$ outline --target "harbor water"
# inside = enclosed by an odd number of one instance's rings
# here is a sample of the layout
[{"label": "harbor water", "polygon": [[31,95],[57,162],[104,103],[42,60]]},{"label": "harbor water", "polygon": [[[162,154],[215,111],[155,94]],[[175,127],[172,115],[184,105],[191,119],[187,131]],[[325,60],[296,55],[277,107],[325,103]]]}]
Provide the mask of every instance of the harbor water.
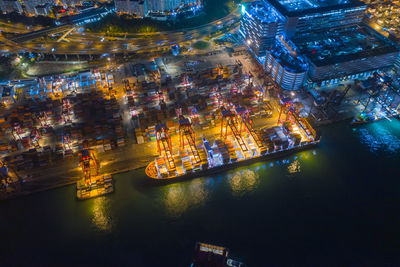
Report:
[{"label": "harbor water", "polygon": [[148,182],[143,169],[115,176],[115,192],[110,195],[84,201],[75,200],[76,186],[69,186],[0,203],[0,257],[2,266],[29,265],[51,266],[78,265],[181,266],[189,266],[194,246],[197,241],[228,247],[231,257],[242,261],[250,266],[287,265],[383,265],[394,265],[400,263],[400,121],[382,121],[366,125],[354,127],[345,122],[322,128],[322,139],[318,148],[293,155],[277,160],[260,162],[208,177],[202,177],[167,185],[153,185]]}]

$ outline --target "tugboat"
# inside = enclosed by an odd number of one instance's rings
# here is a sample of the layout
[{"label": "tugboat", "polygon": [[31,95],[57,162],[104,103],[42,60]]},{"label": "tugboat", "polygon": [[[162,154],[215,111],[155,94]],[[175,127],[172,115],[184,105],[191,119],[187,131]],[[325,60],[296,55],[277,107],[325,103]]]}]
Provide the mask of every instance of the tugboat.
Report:
[{"label": "tugboat", "polygon": [[191,267],[245,267],[245,265],[238,261],[228,258],[229,253],[229,249],[224,247],[198,242],[197,241],[195,248],[193,260]]}]

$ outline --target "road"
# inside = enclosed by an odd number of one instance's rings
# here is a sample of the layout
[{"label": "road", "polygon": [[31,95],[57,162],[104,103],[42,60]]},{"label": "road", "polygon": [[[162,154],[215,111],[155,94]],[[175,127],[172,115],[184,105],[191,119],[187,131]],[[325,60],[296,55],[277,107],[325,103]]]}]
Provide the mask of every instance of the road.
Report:
[{"label": "road", "polygon": [[[236,11],[223,18],[202,26],[189,29],[167,32],[162,32],[151,34],[138,34],[138,36],[133,38],[112,38],[104,36],[101,34],[87,33],[74,31],[67,37],[68,41],[57,42],[57,36],[51,40],[41,37],[41,39],[35,39],[31,41],[24,42],[24,38],[30,37],[28,33],[18,38],[11,39],[24,47],[12,46],[6,43],[2,52],[15,53],[28,51],[53,54],[91,54],[120,53],[129,53],[137,51],[153,51],[169,47],[174,44],[189,44],[209,36],[212,33],[238,22],[239,16]],[[38,37],[49,34],[55,34],[54,29],[45,29],[38,33],[32,33]],[[68,27],[62,25],[63,29],[67,30]]]}]

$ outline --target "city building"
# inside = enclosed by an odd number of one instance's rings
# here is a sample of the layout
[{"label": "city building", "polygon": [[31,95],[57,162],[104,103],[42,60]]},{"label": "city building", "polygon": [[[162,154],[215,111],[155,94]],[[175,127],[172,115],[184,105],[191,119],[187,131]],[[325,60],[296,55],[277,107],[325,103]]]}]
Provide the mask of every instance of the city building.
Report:
[{"label": "city building", "polygon": [[50,15],[52,10],[52,6],[49,4],[43,4],[35,6],[35,15],[37,16],[41,15],[39,16],[46,16]]},{"label": "city building", "polygon": [[32,16],[37,16],[36,10],[35,7],[43,5],[48,4],[51,6],[55,6],[56,4],[56,0],[25,0],[24,3],[25,11],[27,15]]},{"label": "city building", "polygon": [[265,69],[269,73],[276,83],[286,90],[297,90],[303,85],[308,69],[308,65],[306,61],[303,56],[299,55],[294,45],[290,40],[286,40],[281,37],[277,39],[275,45],[271,48],[266,51]]},{"label": "city building", "polygon": [[310,32],[320,30],[351,26],[361,23],[367,6],[366,4],[358,0],[326,0],[322,1],[310,0],[296,0],[292,1],[284,0],[267,0],[274,8],[286,18],[285,31],[286,36],[290,38],[291,37],[298,33]]},{"label": "city building", "polygon": [[147,1],[139,0],[114,0],[115,4],[115,11],[119,14],[136,15],[134,16],[141,17],[145,17],[147,14]]},{"label": "city building", "polygon": [[305,56],[309,64],[309,82],[312,87],[339,83],[344,80],[368,76],[374,72],[379,70],[384,71],[392,68],[399,55],[399,47],[394,43],[371,28],[365,25],[356,26],[311,33],[306,33],[302,35],[298,35],[293,41],[301,54]]},{"label": "city building", "polygon": [[65,16],[59,19],[56,23],[57,24],[64,23],[68,23],[78,25],[83,25],[89,23],[95,22],[100,20],[104,17],[112,13],[113,9],[112,8],[102,7],[99,8],[91,7],[80,11],[79,14]]},{"label": "city building", "polygon": [[0,8],[1,12],[5,14],[14,12],[21,13],[23,12],[23,10],[20,2],[18,1],[20,0],[0,0]]},{"label": "city building", "polygon": [[197,0],[115,0],[115,9],[118,14],[124,14],[133,15],[138,17],[157,16],[164,16],[173,15],[178,12],[182,12],[193,6],[197,6],[201,5],[201,1]]},{"label": "city building", "polygon": [[80,0],[59,0],[59,2],[64,8],[75,7],[77,5],[79,5],[84,1]]},{"label": "city building", "polygon": [[277,10],[267,3],[262,1],[257,1],[255,2],[250,2],[242,4],[241,8],[242,16],[240,27],[240,33],[248,46],[258,57],[265,56],[266,51],[275,41],[276,36],[279,36],[283,34],[285,19]]},{"label": "city building", "polygon": [[[399,55],[399,49],[397,45],[387,38],[362,22],[366,8],[366,4],[357,0],[334,0],[330,1],[302,0],[267,0],[263,2],[257,1],[242,4],[242,15],[240,32],[245,42],[256,57],[265,67],[267,72],[271,73],[272,78],[285,89],[293,90],[300,87],[301,80],[305,81],[304,76],[308,77],[306,85],[313,87],[339,83],[344,80],[357,78],[381,70],[386,70],[393,67]],[[303,63],[307,63],[306,69]]]}]

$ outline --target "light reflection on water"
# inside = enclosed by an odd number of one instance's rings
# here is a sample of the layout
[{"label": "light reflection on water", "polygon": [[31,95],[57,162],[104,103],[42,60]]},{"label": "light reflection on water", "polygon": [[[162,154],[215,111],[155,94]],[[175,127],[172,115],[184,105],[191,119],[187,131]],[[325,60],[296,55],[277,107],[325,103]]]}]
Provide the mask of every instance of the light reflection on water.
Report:
[{"label": "light reflection on water", "polygon": [[255,190],[258,186],[260,182],[260,177],[258,173],[254,170],[254,167],[249,167],[249,169],[241,169],[236,171],[232,174],[228,176],[228,182],[234,196],[242,196],[247,193]]},{"label": "light reflection on water", "polygon": [[288,170],[289,174],[293,174],[301,172],[301,165],[298,159],[295,160],[291,163],[288,165]]},{"label": "light reflection on water", "polygon": [[213,197],[213,191],[220,186],[215,186],[216,183],[226,184],[234,197],[241,197],[258,189],[263,178],[268,179],[267,177],[263,177],[262,172],[267,172],[275,168],[282,168],[288,171],[288,176],[292,176],[302,171],[301,166],[304,162],[309,160],[318,154],[315,150],[311,150],[302,152],[290,157],[251,165],[234,170],[223,175],[223,180],[216,177],[202,177],[180,183],[171,184],[164,187],[161,201],[166,213],[168,217],[177,218],[181,216],[191,209],[198,207],[203,204]]},{"label": "light reflection on water", "polygon": [[109,213],[110,209],[109,204],[110,206],[109,199],[106,197],[98,197],[94,199],[93,200],[93,205],[91,209],[92,215],[92,222],[96,227],[99,230],[107,232],[112,230],[112,219]]},{"label": "light reflection on water", "polygon": [[[400,123],[395,120],[391,122],[381,123],[372,123],[366,127],[360,128],[355,128],[355,129],[362,144],[366,145],[369,149],[370,152],[387,152],[391,154],[398,153],[400,150],[400,141],[399,137],[400,133],[396,127],[392,127]],[[388,127],[387,123],[390,123],[390,127]]]},{"label": "light reflection on water", "polygon": [[195,179],[185,183],[174,184],[167,186],[163,200],[166,210],[167,215],[171,217],[178,217],[185,213],[189,208],[195,207],[200,205],[205,202],[209,195],[210,191],[207,187],[207,179]]}]

